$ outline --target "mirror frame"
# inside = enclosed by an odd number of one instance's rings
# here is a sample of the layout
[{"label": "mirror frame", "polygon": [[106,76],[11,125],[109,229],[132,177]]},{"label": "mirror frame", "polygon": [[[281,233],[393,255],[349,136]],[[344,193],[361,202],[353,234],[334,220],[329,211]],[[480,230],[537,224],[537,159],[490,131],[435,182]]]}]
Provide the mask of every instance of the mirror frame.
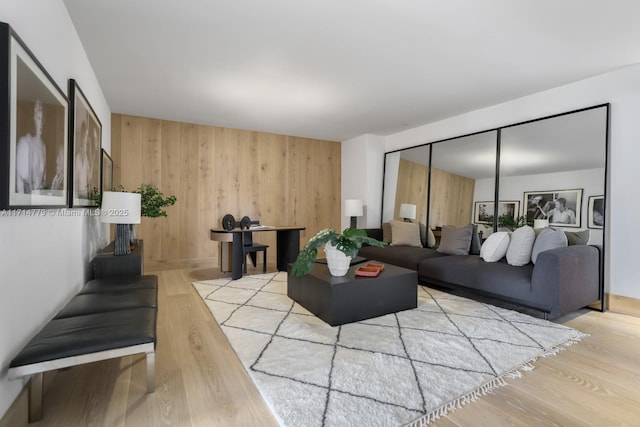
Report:
[{"label": "mirror frame", "polygon": [[[603,103],[561,113],[555,114],[484,130],[420,144],[386,152],[383,167],[382,202],[380,219],[382,225],[384,212],[384,205],[385,177],[387,165],[387,155],[409,149],[429,146],[429,157],[427,191],[427,204],[426,208],[427,216],[426,223],[429,224],[431,195],[431,172],[433,157],[433,145],[439,143],[444,143],[457,139],[494,131],[496,132],[496,150],[494,202],[494,218],[498,217],[500,186],[500,153],[502,133],[504,129],[569,115],[605,107],[604,169],[603,195],[604,205],[602,235],[602,243],[599,247],[601,252],[600,281],[600,298],[601,306],[600,311],[605,311],[606,303],[605,282],[605,271],[606,267],[605,258],[606,243],[608,240],[607,213],[609,209],[609,178],[610,144],[611,103]],[[493,230],[497,232],[497,221],[494,221]]]}]

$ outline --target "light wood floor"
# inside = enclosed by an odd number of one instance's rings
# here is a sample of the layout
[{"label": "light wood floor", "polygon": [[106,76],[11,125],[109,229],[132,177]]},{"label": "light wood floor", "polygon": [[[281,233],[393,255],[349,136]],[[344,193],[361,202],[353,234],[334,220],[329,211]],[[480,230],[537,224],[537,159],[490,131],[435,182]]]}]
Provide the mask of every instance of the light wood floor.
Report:
[{"label": "light wood floor", "polygon": [[[143,356],[133,356],[81,366],[58,372],[50,382],[44,401],[44,420],[31,426],[133,426],[137,427],[176,426],[277,426],[276,422],[207,309],[190,284],[193,280],[204,280],[221,276],[215,269],[159,271],[159,303],[158,344],[156,354],[156,392],[145,395],[145,367]],[[508,385],[439,419],[433,426],[640,426],[640,318],[608,312],[586,311],[562,318],[560,322],[589,334],[583,341],[552,357],[542,358],[535,363],[537,368],[518,379],[508,379]],[[1,427],[18,427],[26,425],[26,393],[23,393],[0,423]]]}]

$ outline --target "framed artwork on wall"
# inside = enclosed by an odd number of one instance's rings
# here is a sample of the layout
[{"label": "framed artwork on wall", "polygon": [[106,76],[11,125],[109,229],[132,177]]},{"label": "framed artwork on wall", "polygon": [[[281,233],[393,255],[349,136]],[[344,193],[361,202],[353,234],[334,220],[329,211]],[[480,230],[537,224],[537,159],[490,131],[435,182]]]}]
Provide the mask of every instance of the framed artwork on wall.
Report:
[{"label": "framed artwork on wall", "polygon": [[8,24],[0,23],[0,101],[0,196],[0,209],[62,208],[67,206],[68,180],[68,99],[44,68]]},{"label": "framed artwork on wall", "polygon": [[598,196],[590,196],[588,202],[588,228],[597,229],[603,229],[604,223],[604,215],[605,211],[604,200],[604,195]]},{"label": "framed artwork on wall", "polygon": [[[494,208],[494,201],[476,201],[474,205],[474,224],[480,224],[489,225],[493,224]],[[500,201],[498,207],[498,213],[499,217],[508,216],[516,220],[519,215],[520,209],[520,201]]]},{"label": "framed artwork on wall", "polygon": [[549,225],[554,226],[579,228],[581,225],[581,217],[582,189],[573,189],[571,190],[559,190],[528,192],[524,192],[524,203],[526,207],[526,218],[528,222],[538,219],[545,219],[549,220]]},{"label": "framed artwork on wall", "polygon": [[113,162],[111,158],[106,151],[102,148],[101,167],[101,185],[100,183],[101,194],[105,191],[112,191],[114,187],[113,184]]},{"label": "framed artwork on wall", "polygon": [[71,141],[70,145],[72,155],[70,173],[72,177],[73,186],[70,195],[69,206],[76,207],[96,206],[95,196],[101,193],[100,181],[101,147],[102,125],[95,112],[77,83],[74,79],[69,79],[69,96],[71,107],[71,114],[68,127],[71,131]]}]

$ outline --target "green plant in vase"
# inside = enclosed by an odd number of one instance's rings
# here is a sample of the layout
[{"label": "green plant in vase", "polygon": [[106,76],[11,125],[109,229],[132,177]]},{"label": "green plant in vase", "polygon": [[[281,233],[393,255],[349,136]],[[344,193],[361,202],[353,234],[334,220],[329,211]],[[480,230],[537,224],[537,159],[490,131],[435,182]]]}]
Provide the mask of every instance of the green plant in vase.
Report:
[{"label": "green plant in vase", "polygon": [[300,252],[291,270],[292,275],[300,276],[308,274],[317,258],[317,252],[319,247],[329,244],[348,257],[355,257],[360,247],[365,244],[372,246],[382,247],[387,244],[377,240],[368,236],[364,230],[353,228],[346,228],[341,234],[332,229],[323,229],[311,238]]}]

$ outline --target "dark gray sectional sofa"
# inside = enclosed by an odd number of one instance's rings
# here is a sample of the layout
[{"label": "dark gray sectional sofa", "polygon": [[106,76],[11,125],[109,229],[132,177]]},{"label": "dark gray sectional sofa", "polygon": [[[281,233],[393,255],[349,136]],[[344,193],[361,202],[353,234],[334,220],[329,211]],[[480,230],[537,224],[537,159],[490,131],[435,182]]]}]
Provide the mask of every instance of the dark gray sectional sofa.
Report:
[{"label": "dark gray sectional sofa", "polygon": [[[367,246],[360,248],[359,255],[366,258],[405,267],[417,271],[420,283],[459,289],[541,311],[545,317],[558,317],[601,300],[601,261],[600,250],[597,246],[581,245],[574,245],[541,252],[535,264],[530,263],[523,266],[511,266],[504,259],[498,262],[486,262],[478,255],[446,255],[429,248],[401,246],[386,246],[381,248]],[[382,229],[366,229],[368,235],[382,241]]]}]

